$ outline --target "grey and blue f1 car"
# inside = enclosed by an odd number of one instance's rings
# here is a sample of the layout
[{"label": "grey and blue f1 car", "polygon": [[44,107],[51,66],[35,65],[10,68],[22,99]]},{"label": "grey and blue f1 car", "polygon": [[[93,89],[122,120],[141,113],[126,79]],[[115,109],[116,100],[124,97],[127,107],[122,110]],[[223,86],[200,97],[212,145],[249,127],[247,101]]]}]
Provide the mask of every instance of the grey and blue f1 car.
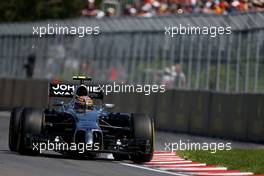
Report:
[{"label": "grey and blue f1 car", "polygon": [[[136,163],[148,162],[152,159],[154,148],[154,126],[153,119],[146,115],[135,113],[128,113],[110,112],[109,108],[113,108],[114,104],[103,104],[103,93],[95,86],[84,85],[84,80],[91,80],[91,78],[76,76],[73,80],[79,80],[80,84],[76,85],[55,83],[51,83],[49,87],[49,96],[57,99],[53,104],[50,102],[48,107],[43,109],[24,107],[18,107],[13,109],[10,116],[9,137],[9,146],[10,150],[25,155],[36,155],[40,153],[38,144],[46,144],[51,141],[56,146],[61,144],[60,148],[54,148],[55,151],[65,155],[80,156],[90,158],[96,157],[101,153],[112,153],[115,160],[122,160],[129,159]],[[86,95],[99,102],[90,111],[77,112],[74,107],[75,97]],[[71,150],[65,148],[74,144],[84,144],[90,146],[83,151],[85,152],[80,152],[78,147]],[[70,97],[70,101],[66,102],[62,101],[57,101],[63,97]]]}]

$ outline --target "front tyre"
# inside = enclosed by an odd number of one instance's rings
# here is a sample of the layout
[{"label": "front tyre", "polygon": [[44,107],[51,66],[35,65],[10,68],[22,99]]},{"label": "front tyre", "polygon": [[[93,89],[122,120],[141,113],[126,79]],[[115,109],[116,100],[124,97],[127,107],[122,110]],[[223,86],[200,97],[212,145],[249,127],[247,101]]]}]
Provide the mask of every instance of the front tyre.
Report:
[{"label": "front tyre", "polygon": [[146,115],[140,114],[132,114],[132,118],[133,132],[133,136],[136,143],[136,144],[140,149],[130,156],[132,161],[135,163],[142,163],[151,161],[154,151],[154,126],[153,119]]},{"label": "front tyre", "polygon": [[22,113],[23,109],[24,108],[18,107],[17,108],[13,108],[11,112],[10,118],[9,131],[9,147],[10,151],[12,151],[16,152],[17,150],[18,137],[19,131],[19,127],[20,117]]},{"label": "front tyre", "polygon": [[41,135],[42,131],[43,122],[44,116],[43,110],[42,109],[30,108],[25,108],[22,113],[21,116],[19,126],[19,132],[20,130],[18,137],[18,152],[21,154],[32,155],[36,155],[40,152],[37,150],[33,150],[32,140],[32,136],[36,136]]}]

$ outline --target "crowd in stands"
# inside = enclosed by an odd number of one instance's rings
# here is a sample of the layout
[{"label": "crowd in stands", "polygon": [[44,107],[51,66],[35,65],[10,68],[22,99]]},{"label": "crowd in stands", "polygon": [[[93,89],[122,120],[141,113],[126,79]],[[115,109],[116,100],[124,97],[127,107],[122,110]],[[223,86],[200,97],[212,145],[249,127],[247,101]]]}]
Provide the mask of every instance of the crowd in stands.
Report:
[{"label": "crowd in stands", "polygon": [[[144,17],[161,16],[174,14],[189,13],[196,13],[219,14],[224,14],[242,12],[247,12],[264,11],[264,0],[143,0],[139,1],[139,0],[132,4],[126,4],[124,10],[123,15],[130,16],[139,16]],[[87,7],[81,12],[85,16],[94,16],[98,17],[109,16],[113,16],[117,15],[116,13],[116,9],[112,7],[108,8],[104,11],[95,8],[94,1],[96,0],[88,0]]]}]

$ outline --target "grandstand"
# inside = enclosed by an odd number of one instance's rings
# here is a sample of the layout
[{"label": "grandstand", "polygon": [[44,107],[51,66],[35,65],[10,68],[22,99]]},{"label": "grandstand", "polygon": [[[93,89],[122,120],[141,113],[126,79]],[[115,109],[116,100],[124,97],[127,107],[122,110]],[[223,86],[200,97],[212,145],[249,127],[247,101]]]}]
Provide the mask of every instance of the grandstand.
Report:
[{"label": "grandstand", "polygon": [[264,0],[102,0],[101,10],[94,8],[95,0],[88,0],[86,8],[84,8],[84,12],[89,12],[87,13],[83,13],[84,16],[96,16],[100,18],[104,16],[121,16],[119,15],[132,16],[148,17],[159,16],[164,16],[180,14],[185,13],[195,13],[218,14],[225,14],[236,13],[251,12],[264,11]]}]

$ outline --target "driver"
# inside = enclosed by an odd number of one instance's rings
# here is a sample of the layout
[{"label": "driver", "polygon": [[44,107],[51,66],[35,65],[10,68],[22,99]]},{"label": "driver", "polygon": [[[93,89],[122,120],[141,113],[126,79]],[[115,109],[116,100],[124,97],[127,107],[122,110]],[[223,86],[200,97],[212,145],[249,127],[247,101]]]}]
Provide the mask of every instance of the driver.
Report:
[{"label": "driver", "polygon": [[80,112],[92,111],[93,109],[93,100],[88,96],[76,96],[74,104],[74,107],[75,111]]}]

